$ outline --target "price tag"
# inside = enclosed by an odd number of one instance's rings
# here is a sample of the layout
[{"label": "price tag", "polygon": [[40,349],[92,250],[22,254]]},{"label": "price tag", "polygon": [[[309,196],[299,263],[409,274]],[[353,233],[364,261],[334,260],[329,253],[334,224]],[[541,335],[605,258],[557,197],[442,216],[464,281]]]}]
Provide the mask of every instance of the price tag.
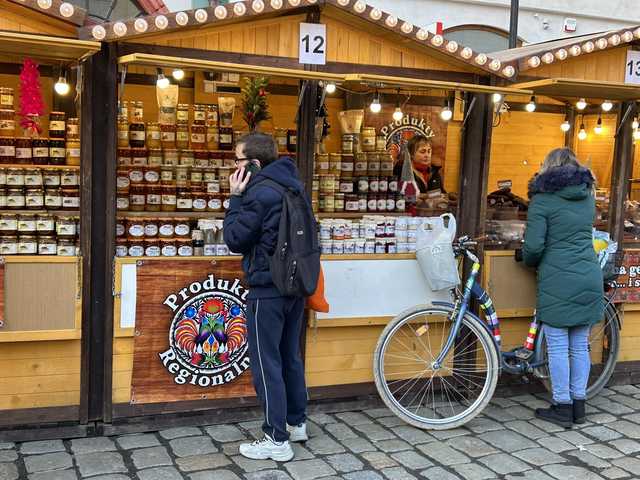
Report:
[{"label": "price tag", "polygon": [[320,24],[300,23],[299,54],[299,63],[304,64],[311,64],[322,65],[326,64],[326,25]]},{"label": "price tag", "polygon": [[512,181],[510,180],[501,180],[499,181],[498,182],[498,189],[503,190],[512,188]]},{"label": "price tag", "polygon": [[640,51],[633,51],[629,50],[627,53],[627,59],[625,67],[625,83],[630,84],[640,84]]}]

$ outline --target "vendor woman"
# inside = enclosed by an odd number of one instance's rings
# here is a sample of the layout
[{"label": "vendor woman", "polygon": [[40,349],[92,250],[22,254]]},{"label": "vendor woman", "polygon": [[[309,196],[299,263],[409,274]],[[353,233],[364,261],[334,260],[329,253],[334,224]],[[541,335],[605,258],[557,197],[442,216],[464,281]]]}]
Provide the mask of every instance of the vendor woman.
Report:
[{"label": "vendor woman", "polygon": [[[416,182],[420,193],[425,193],[429,191],[438,190],[445,193],[443,182],[441,175],[441,165],[435,165],[432,161],[432,152],[433,150],[431,142],[427,137],[420,135],[415,135],[407,142],[407,147],[412,160],[412,165]],[[398,162],[394,168],[394,175],[400,175],[402,171],[402,162]]]}]

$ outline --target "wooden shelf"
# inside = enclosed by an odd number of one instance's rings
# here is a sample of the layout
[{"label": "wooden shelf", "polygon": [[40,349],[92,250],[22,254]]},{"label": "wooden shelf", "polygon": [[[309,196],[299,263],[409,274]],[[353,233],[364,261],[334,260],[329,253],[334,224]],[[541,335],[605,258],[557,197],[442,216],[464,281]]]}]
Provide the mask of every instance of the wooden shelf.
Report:
[{"label": "wooden shelf", "polygon": [[80,210],[48,210],[44,209],[40,210],[18,210],[4,209],[0,209],[0,214],[49,214],[59,216],[80,216]]},{"label": "wooden shelf", "polygon": [[47,170],[60,170],[67,169],[80,170],[80,166],[62,165],[61,166],[55,165],[45,165],[23,164],[0,164],[0,168],[35,168]]},{"label": "wooden shelf", "polygon": [[153,212],[117,211],[117,217],[123,217],[154,218],[181,217],[195,219],[211,218],[212,219],[220,219],[224,218],[225,212]]},{"label": "wooden shelf", "polygon": [[365,216],[387,216],[391,217],[410,216],[410,214],[406,212],[337,212],[333,213],[323,212],[316,212],[316,217],[320,219],[330,218],[341,219],[357,219],[361,218]]}]

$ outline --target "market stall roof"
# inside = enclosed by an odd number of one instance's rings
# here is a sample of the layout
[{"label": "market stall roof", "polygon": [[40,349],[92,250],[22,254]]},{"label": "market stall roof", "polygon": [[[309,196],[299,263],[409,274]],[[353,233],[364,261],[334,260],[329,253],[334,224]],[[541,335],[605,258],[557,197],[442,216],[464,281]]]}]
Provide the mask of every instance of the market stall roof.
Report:
[{"label": "market stall roof", "polygon": [[183,29],[201,28],[213,25],[224,25],[296,13],[306,13],[310,7],[329,8],[366,23],[370,27],[396,35],[399,42],[431,51],[435,56],[447,59],[454,64],[463,65],[509,79],[516,75],[515,62],[504,62],[482,53],[474,52],[472,48],[458,44],[456,41],[444,39],[442,35],[434,34],[409,22],[367,4],[362,0],[325,0],[321,2],[317,0],[243,0],[225,5],[129,19],[81,28],[79,32],[81,38],[104,41],[132,40],[163,32],[174,32]]},{"label": "market stall roof", "polygon": [[92,41],[72,39],[63,37],[58,37],[14,32],[0,31],[0,55],[6,55],[10,56],[23,55],[28,52],[31,57],[59,61],[73,61],[80,60],[95,53],[101,49],[101,43]]},{"label": "market stall roof", "polygon": [[32,10],[44,15],[69,23],[73,24],[78,27],[83,26],[87,17],[87,11],[84,9],[63,0],[3,0]]},{"label": "market stall roof", "polygon": [[562,100],[569,99],[584,98],[587,100],[601,100],[606,99],[614,101],[623,101],[640,99],[640,85],[631,85],[618,82],[602,81],[593,81],[576,79],[554,78],[544,79],[513,84],[513,87],[532,90],[536,95],[542,95]]},{"label": "market stall roof", "polygon": [[640,26],[636,25],[618,30],[614,30],[579,36],[528,45],[523,47],[491,53],[489,55],[499,61],[516,66],[518,71],[522,72],[558,62],[562,62],[582,55],[611,49],[635,42],[640,38]]}]

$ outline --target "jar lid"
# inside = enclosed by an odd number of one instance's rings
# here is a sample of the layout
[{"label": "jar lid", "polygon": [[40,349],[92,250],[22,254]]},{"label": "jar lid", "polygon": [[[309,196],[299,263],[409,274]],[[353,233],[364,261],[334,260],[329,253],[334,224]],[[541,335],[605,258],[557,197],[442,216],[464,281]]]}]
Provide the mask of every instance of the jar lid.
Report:
[{"label": "jar lid", "polygon": [[35,219],[36,215],[37,214],[26,213],[24,214],[20,214],[18,217],[18,218],[23,219],[25,218],[30,219]]},{"label": "jar lid", "polygon": [[56,220],[59,221],[67,222],[71,222],[74,221],[74,217],[70,216],[58,216]]},{"label": "jar lid", "polygon": [[62,116],[66,115],[65,112],[56,111],[52,111],[51,113],[50,111],[50,115],[64,115]]},{"label": "jar lid", "polygon": [[54,241],[56,240],[56,236],[48,235],[40,235],[38,238],[41,240],[49,240]]},{"label": "jar lid", "polygon": [[11,112],[12,114],[16,111],[12,109],[0,109],[0,113],[5,112],[5,113],[7,112]]},{"label": "jar lid", "polygon": [[19,238],[20,241],[27,240],[35,240],[38,238],[34,235],[20,235]]}]

